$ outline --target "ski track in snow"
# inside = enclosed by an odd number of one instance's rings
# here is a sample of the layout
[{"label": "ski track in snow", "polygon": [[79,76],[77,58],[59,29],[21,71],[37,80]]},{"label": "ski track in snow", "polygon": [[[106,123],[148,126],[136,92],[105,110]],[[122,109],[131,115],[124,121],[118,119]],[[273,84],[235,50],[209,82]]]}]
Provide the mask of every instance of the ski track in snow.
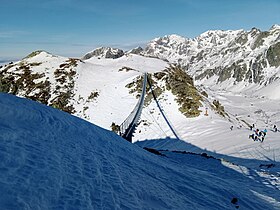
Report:
[{"label": "ski track in snow", "polygon": [[[268,182],[264,184],[258,174],[244,174],[232,166],[228,167],[219,160],[209,159],[193,155],[178,154],[166,152],[167,157],[157,156],[142,149],[138,146],[125,141],[113,133],[70,115],[43,105],[24,99],[1,93],[0,98],[0,186],[0,203],[1,209],[115,209],[236,209],[230,200],[236,196],[241,209],[276,209],[280,207],[280,192]],[[162,141],[155,141],[156,145]],[[164,144],[168,143],[167,139]]]}]

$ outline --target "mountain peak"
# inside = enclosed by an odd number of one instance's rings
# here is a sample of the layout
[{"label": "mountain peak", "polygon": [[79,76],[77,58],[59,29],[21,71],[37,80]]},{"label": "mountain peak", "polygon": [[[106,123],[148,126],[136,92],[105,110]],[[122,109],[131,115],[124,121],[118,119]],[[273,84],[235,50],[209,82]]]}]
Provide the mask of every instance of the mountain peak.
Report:
[{"label": "mountain peak", "polygon": [[224,38],[228,36],[234,35],[234,36],[239,33],[243,31],[242,29],[238,30],[209,30],[203,33],[194,39],[203,39],[211,37],[217,37]]},{"label": "mountain peak", "polygon": [[82,59],[82,60],[86,60],[92,58],[92,57],[105,58],[111,58],[115,59],[123,56],[124,54],[123,50],[117,48],[105,47],[99,47],[83,56]]},{"label": "mountain peak", "polygon": [[142,53],[144,49],[141,47],[139,46],[135,48],[127,52],[127,53],[138,54],[138,55]]},{"label": "mountain peak", "polygon": [[43,50],[38,50],[34,51],[25,57],[24,59],[27,59],[32,58],[41,54],[42,56],[42,54],[46,55],[50,55],[53,56],[51,54]]},{"label": "mountain peak", "polygon": [[183,43],[187,41],[187,38],[184,37],[176,34],[170,34],[172,35],[167,35],[162,38],[165,39],[171,42],[179,43]]},{"label": "mountain peak", "polygon": [[250,33],[254,34],[257,33],[261,32],[261,30],[255,27],[253,27],[250,31]]},{"label": "mountain peak", "polygon": [[270,29],[269,31],[280,30],[280,25],[276,24],[274,24]]},{"label": "mountain peak", "polygon": [[185,37],[175,34],[170,34],[172,35],[168,35],[169,39],[171,39],[180,41],[184,41],[187,39]]}]

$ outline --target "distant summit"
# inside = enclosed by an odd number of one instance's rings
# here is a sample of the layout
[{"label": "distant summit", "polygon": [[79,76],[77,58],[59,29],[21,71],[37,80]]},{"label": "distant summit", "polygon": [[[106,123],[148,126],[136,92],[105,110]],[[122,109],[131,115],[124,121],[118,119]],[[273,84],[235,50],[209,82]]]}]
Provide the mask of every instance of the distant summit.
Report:
[{"label": "distant summit", "polygon": [[278,30],[280,29],[280,25],[276,24],[274,24],[270,29],[270,31],[275,30],[279,29]]},{"label": "distant summit", "polygon": [[136,54],[140,55],[144,50],[143,48],[139,46],[140,47],[137,47],[127,52],[129,53]]},{"label": "distant summit", "polygon": [[25,59],[32,58],[41,54],[41,55],[45,55],[46,57],[46,55],[50,56],[54,56],[50,54],[50,53],[43,50],[37,50],[32,52],[24,58],[22,59]]},{"label": "distant summit", "polygon": [[123,50],[116,48],[104,47],[100,47],[88,53],[82,57],[82,60],[86,60],[92,58],[92,57],[105,58],[110,58],[114,59],[122,57],[124,54]]}]

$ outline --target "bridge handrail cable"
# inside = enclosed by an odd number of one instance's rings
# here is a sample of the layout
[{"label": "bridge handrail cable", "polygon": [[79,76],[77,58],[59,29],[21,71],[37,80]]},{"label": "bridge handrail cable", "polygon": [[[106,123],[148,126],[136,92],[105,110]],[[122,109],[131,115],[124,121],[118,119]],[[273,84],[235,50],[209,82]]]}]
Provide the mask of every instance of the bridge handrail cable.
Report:
[{"label": "bridge handrail cable", "polygon": [[146,92],[147,74],[148,73],[144,73],[142,89],[141,95],[136,105],[133,110],[130,114],[120,126],[120,135],[124,138],[130,141],[130,139],[129,139],[132,135],[140,118],[141,113],[143,106]]}]

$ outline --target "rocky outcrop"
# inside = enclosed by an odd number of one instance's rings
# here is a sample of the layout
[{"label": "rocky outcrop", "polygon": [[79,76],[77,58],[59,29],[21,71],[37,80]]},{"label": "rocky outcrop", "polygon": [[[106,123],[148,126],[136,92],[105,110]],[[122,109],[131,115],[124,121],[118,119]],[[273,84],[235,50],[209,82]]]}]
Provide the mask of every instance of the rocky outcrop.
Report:
[{"label": "rocky outcrop", "polygon": [[270,66],[272,66],[279,67],[280,65],[280,41],[275,44],[270,46],[267,51],[266,58]]},{"label": "rocky outcrop", "polygon": [[[152,74],[149,74],[148,78],[153,87],[153,91],[158,99],[165,90],[171,91],[174,96],[179,106],[179,111],[187,117],[190,118],[199,116],[201,111],[200,108],[202,106],[203,96],[204,94],[199,92],[199,91],[195,86],[192,77],[186,73],[186,71],[179,66],[174,65],[170,65],[166,70]],[[126,87],[130,89],[130,94],[136,94],[136,98],[140,96],[142,86],[143,78],[139,76],[133,82],[129,83]],[[152,93],[148,85],[146,92],[145,102],[145,106],[149,105],[153,99]]]},{"label": "rocky outcrop", "polygon": [[130,53],[140,55],[141,55],[141,53],[145,50],[143,48],[139,46],[139,47],[133,49],[127,52]]}]

